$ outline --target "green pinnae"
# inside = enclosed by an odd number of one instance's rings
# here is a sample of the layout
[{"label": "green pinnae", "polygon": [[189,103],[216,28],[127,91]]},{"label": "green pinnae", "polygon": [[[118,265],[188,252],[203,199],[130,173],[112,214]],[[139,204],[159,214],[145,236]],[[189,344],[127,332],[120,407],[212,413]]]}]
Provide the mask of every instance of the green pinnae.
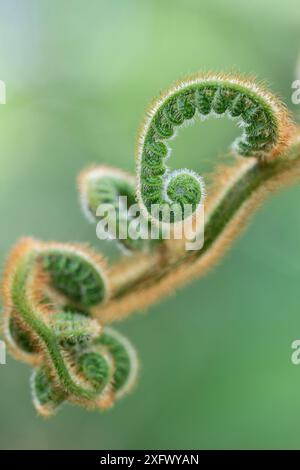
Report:
[{"label": "green pinnae", "polygon": [[216,91],[213,99],[212,106],[213,111],[217,114],[224,114],[228,108],[232,99],[232,91],[228,90],[221,87],[216,90]]},{"label": "green pinnae", "polygon": [[157,180],[157,176],[164,176],[162,175],[166,172],[166,168],[161,165],[156,167],[150,166],[144,167],[142,171],[143,171],[143,175],[146,181],[150,183],[151,183],[152,179],[153,179],[154,184]]},{"label": "green pinnae", "polygon": [[106,328],[102,334],[95,340],[95,344],[104,346],[112,357],[115,369],[113,377],[113,387],[116,392],[120,392],[125,385],[126,385],[134,367],[129,349],[131,347],[123,337],[110,328]]},{"label": "green pinnae", "polygon": [[41,366],[40,368],[34,371],[32,377],[31,381],[33,400],[34,403],[38,409],[43,414],[48,414],[45,409],[45,412],[42,411],[45,407],[49,408],[48,412],[51,413],[52,408],[52,412],[63,402],[66,397],[65,393],[60,389],[54,385],[49,373],[45,367]]},{"label": "green pinnae", "polygon": [[179,107],[179,103],[176,97],[172,99],[164,106],[163,111],[167,119],[171,124],[176,125],[180,125],[184,122],[185,118]]},{"label": "green pinnae", "polygon": [[95,320],[93,320],[86,316],[79,313],[69,312],[61,312],[51,316],[51,325],[55,335],[60,344],[65,347],[73,347],[75,346],[86,347],[93,337],[97,335],[99,329]]},{"label": "green pinnae", "polygon": [[19,349],[27,353],[32,354],[37,353],[38,351],[30,334],[30,333],[23,328],[17,318],[11,316],[9,320],[9,328],[10,334],[14,342]]},{"label": "green pinnae", "polygon": [[236,93],[236,94],[229,105],[229,110],[231,117],[235,118],[236,117],[240,116],[243,111],[245,108],[245,96],[241,93]]},{"label": "green pinnae", "polygon": [[107,360],[103,355],[98,352],[90,351],[92,352],[87,352],[81,355],[79,359],[79,370],[86,379],[96,388],[99,394],[109,382],[110,374],[110,366]]},{"label": "green pinnae", "polygon": [[44,268],[49,274],[53,287],[64,294],[72,301],[86,307],[94,305],[103,301],[106,295],[106,286],[104,278],[91,262],[86,259],[75,252],[54,250],[43,254]]},{"label": "green pinnae", "polygon": [[145,149],[146,153],[152,158],[154,158],[155,155],[159,157],[160,158],[164,158],[167,156],[168,150],[166,146],[163,142],[157,141],[151,141],[151,140],[146,144]]},{"label": "green pinnae", "polygon": [[171,138],[174,132],[172,124],[169,121],[166,117],[162,110],[160,110],[154,119],[154,126],[153,130],[155,131],[158,136],[158,138],[165,139]]},{"label": "green pinnae", "polygon": [[187,120],[192,119],[196,111],[196,107],[194,102],[193,101],[193,95],[189,94],[190,95],[182,94],[184,95],[178,97],[177,100],[179,113],[183,116],[184,120]]},{"label": "green pinnae", "polygon": [[211,108],[214,95],[214,91],[211,89],[203,87],[195,89],[195,104],[197,109],[200,114],[201,115],[205,116],[209,114],[211,112]]}]

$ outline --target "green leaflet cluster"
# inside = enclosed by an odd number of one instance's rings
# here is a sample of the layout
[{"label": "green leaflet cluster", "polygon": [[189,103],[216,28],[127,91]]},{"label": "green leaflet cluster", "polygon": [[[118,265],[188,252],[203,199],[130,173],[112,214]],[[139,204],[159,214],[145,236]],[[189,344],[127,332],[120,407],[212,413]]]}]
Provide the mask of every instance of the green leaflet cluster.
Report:
[{"label": "green leaflet cluster", "polygon": [[[111,328],[103,328],[96,319],[93,319],[87,306],[92,307],[101,303],[108,294],[106,274],[96,255],[94,260],[90,250],[76,246],[56,244],[42,245],[32,240],[25,240],[18,245],[12,255],[12,261],[8,263],[5,305],[4,332],[10,349],[14,356],[34,366],[31,383],[33,402],[40,415],[48,416],[54,413],[59,405],[66,401],[82,405],[87,408],[106,409],[129,390],[135,381],[137,372],[137,360],[135,352],[128,340]],[[41,270],[50,277],[44,287],[48,291],[46,298],[39,284]],[[95,292],[102,293],[96,297]]]},{"label": "green leaflet cluster", "polygon": [[[279,136],[278,110],[274,109],[275,105],[268,97],[254,90],[245,84],[234,83],[229,80],[201,80],[195,83],[184,83],[173,89],[157,102],[150,111],[150,115],[141,134],[138,152],[138,197],[140,203],[148,214],[153,217],[153,204],[159,206],[166,204],[172,207],[179,206],[182,210],[185,204],[191,205],[193,213],[203,200],[205,188],[201,177],[192,171],[186,169],[170,171],[166,163],[171,151],[167,142],[174,137],[178,128],[189,122],[198,116],[202,119],[224,116],[237,120],[238,125],[243,129],[242,135],[231,145],[236,154],[246,157],[256,157],[261,158],[271,152],[278,142]],[[162,215],[158,211],[158,219],[162,220]],[[180,211],[181,220],[185,217]]]},{"label": "green leaflet cluster", "polygon": [[88,307],[103,301],[106,295],[106,287],[105,280],[100,270],[99,270],[87,260],[82,257],[77,255],[76,251],[58,250],[53,249],[43,255],[43,264],[44,270],[50,274],[50,280],[54,288],[66,295],[70,300],[83,306]]}]

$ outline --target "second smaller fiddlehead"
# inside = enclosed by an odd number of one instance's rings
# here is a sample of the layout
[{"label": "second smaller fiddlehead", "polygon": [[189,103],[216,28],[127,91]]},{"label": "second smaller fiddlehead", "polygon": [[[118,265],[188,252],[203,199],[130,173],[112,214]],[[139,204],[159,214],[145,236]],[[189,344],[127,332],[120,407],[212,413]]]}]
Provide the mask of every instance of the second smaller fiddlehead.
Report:
[{"label": "second smaller fiddlehead", "polygon": [[[84,214],[88,220],[95,223],[98,219],[97,230],[97,234],[101,238],[102,234],[107,234],[107,239],[116,240],[118,245],[125,254],[142,251],[149,251],[160,241],[160,237],[150,240],[148,235],[149,227],[148,221],[142,217],[136,201],[135,188],[135,178],[129,174],[121,170],[111,167],[103,166],[89,168],[81,173],[79,177],[79,190],[81,207]],[[141,232],[133,237],[130,231],[130,225],[135,227],[139,226]]]}]

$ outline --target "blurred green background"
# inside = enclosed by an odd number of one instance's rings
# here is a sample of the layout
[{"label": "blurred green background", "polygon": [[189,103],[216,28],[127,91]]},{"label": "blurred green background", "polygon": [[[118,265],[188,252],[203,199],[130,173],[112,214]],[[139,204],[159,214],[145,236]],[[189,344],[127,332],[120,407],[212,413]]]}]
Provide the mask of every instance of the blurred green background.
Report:
[{"label": "blurred green background", "polygon": [[[295,114],[300,114],[291,104],[291,84],[295,77],[295,64],[300,48],[299,0],[253,0],[249,2],[238,0],[71,0],[0,0],[0,78],[7,84],[7,104],[0,107],[0,207],[1,223],[0,256],[2,265],[10,246],[22,235],[33,235],[44,240],[85,241],[114,256],[114,250],[97,241],[94,228],[83,220],[77,203],[76,176],[82,168],[94,162],[104,162],[133,171],[136,131],[149,101],[174,80],[197,70],[238,70],[267,80],[272,90],[280,94]],[[0,447],[25,449],[240,448],[300,448],[300,368],[291,364],[291,342],[300,338],[300,307],[299,292],[300,270],[300,185],[279,193],[261,209],[243,237],[239,240],[217,269],[143,314],[136,314],[118,326],[137,346],[142,366],[139,384],[134,393],[104,414],[66,406],[49,422],[37,417],[30,399],[29,368],[9,358],[6,366],[0,366]],[[182,130],[174,146],[173,166],[205,171],[223,155],[237,132],[232,123],[214,120]]]}]

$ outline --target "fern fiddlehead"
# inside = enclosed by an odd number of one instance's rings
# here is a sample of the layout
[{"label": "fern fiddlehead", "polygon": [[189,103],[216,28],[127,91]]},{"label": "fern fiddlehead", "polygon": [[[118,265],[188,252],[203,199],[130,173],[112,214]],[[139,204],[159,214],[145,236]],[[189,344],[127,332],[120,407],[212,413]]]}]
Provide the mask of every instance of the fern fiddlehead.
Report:
[{"label": "fern fiddlehead", "polygon": [[231,76],[215,75],[200,75],[178,82],[159,98],[151,107],[140,134],[137,153],[137,195],[140,205],[148,216],[153,217],[151,210],[154,203],[160,206],[166,204],[172,206],[178,204],[182,207],[186,204],[190,204],[194,213],[205,195],[205,188],[202,178],[194,172],[186,169],[170,171],[166,163],[170,156],[171,152],[168,141],[174,138],[178,129],[184,125],[193,122],[197,115],[202,120],[212,116],[217,117],[226,116],[237,121],[238,125],[243,129],[242,136],[236,139],[232,146],[235,153],[247,157],[274,157],[282,151],[286,142],[286,136],[289,131],[289,122],[284,108],[277,99],[250,81]]},{"label": "fern fiddlehead", "polygon": [[[88,248],[72,244],[44,243],[31,239],[22,240],[13,251],[7,263],[3,284],[4,312],[3,331],[13,356],[34,366],[31,384],[34,404],[39,413],[45,416],[52,415],[65,400],[89,408],[106,409],[131,389],[136,380],[138,366],[134,349],[124,337],[106,325],[154,302],[191,279],[202,274],[219,259],[241,229],[247,219],[269,192],[300,179],[300,157],[299,134],[295,129],[284,106],[278,99],[251,81],[232,76],[216,75],[199,75],[178,83],[161,96],[151,108],[140,133],[137,151],[137,189],[133,177],[120,170],[109,167],[94,167],[84,171],[79,178],[79,189],[82,208],[86,216],[94,222],[99,215],[101,222],[111,217],[106,212],[98,214],[99,206],[107,204],[116,211],[116,239],[123,249],[133,254],[108,268],[101,257]],[[126,206],[119,205],[119,197],[127,197],[129,207],[138,200],[146,225],[154,219],[156,224],[163,220],[160,210],[153,217],[152,204],[183,208],[190,203],[194,214],[203,202],[205,188],[202,178],[191,170],[169,170],[166,164],[171,152],[168,142],[182,125],[193,122],[196,116],[203,120],[208,117],[225,115],[236,120],[242,129],[242,136],[232,145],[237,157],[231,166],[218,168],[212,179],[213,185],[207,190],[205,232],[205,241],[202,249],[190,252],[184,249],[185,240],[177,241],[147,240],[141,235],[136,238],[123,237],[119,234],[135,219]],[[175,217],[170,223],[179,221]]]}]

